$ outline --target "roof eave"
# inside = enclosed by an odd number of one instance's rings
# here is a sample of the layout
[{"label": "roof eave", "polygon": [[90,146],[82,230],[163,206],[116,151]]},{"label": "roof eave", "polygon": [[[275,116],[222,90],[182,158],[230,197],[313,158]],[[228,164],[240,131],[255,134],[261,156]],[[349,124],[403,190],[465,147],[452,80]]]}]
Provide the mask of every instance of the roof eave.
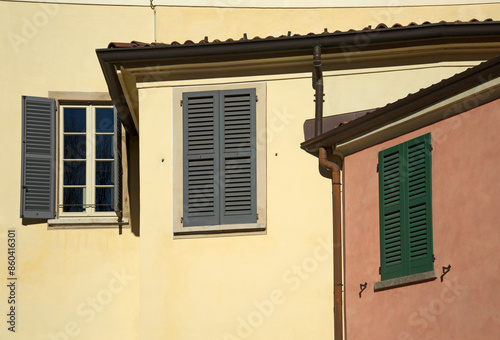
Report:
[{"label": "roof eave", "polygon": [[286,37],[200,44],[169,45],[98,49],[96,50],[113,102],[117,107],[119,115],[128,132],[137,133],[131,118],[116,72],[121,67],[128,68],[166,65],[232,61],[311,55],[314,45],[322,45],[322,54],[345,53],[356,53],[365,51],[398,48],[409,46],[423,46],[458,43],[500,42],[500,22],[485,21],[483,22],[451,23],[441,23],[357,31]]},{"label": "roof eave", "polygon": [[445,99],[478,86],[500,76],[500,56],[499,56],[447,79],[406,97],[355,120],[301,143],[301,148],[311,153],[315,154],[320,147],[329,147],[337,145],[359,137],[386,125],[404,118],[424,109]]}]

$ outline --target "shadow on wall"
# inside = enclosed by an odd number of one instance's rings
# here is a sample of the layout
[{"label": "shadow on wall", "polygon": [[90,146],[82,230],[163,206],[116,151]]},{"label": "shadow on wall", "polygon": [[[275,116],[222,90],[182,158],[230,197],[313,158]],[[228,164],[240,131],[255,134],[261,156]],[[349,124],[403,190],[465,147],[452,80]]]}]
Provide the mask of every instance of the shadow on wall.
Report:
[{"label": "shadow on wall", "polygon": [[139,162],[139,136],[132,136],[127,133],[126,137],[126,141],[128,160],[128,172],[129,204],[130,213],[129,220],[132,233],[136,236],[140,237],[140,197]]}]

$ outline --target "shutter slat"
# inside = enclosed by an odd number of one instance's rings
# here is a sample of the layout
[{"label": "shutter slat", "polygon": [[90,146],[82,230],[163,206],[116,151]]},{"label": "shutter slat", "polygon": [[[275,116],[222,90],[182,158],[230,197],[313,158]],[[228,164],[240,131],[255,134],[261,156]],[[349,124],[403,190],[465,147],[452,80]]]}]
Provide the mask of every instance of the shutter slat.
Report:
[{"label": "shutter slat", "polygon": [[55,100],[47,98],[41,98],[22,96],[22,117],[23,115],[22,139],[21,202],[20,216],[23,218],[36,218],[47,219],[55,217]]}]

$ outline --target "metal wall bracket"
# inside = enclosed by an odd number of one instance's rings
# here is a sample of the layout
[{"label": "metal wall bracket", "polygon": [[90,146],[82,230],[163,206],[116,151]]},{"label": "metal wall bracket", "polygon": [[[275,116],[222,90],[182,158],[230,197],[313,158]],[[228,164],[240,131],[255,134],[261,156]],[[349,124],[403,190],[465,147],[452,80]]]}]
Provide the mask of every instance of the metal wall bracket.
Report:
[{"label": "metal wall bracket", "polygon": [[451,264],[446,267],[444,266],[441,268],[443,269],[443,273],[440,278],[441,278],[441,282],[443,282],[443,278],[451,269]]},{"label": "metal wall bracket", "polygon": [[360,299],[362,295],[362,293],[367,287],[367,282],[363,283],[365,284],[360,284],[360,288],[359,297]]}]

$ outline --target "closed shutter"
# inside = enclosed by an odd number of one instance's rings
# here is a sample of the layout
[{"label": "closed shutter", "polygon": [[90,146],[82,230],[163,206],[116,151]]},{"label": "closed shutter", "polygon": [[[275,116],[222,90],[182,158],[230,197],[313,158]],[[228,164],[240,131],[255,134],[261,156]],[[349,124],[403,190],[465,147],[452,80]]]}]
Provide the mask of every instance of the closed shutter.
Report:
[{"label": "closed shutter", "polygon": [[409,270],[408,274],[413,274],[431,270],[433,269],[433,263],[432,259],[433,253],[432,237],[431,176],[431,146],[430,133],[420,137],[406,143],[406,149],[408,172],[407,190],[408,204],[408,212],[407,217],[408,221],[409,255]]},{"label": "closed shutter", "polygon": [[210,225],[219,224],[220,216],[218,180],[219,172],[219,138],[215,138],[219,135],[219,95],[217,91],[183,93],[183,189],[183,226]]},{"label": "closed shutter", "polygon": [[117,111],[115,107],[114,112],[115,131],[114,136],[114,175],[114,193],[113,198],[114,200],[113,205],[114,211],[121,215],[122,209],[122,170],[122,125],[120,120],[117,115]]},{"label": "closed shutter", "polygon": [[183,154],[184,158],[183,185],[184,189],[183,198],[183,226],[194,226],[249,223],[257,222],[256,205],[256,97],[255,89],[216,91],[183,93]]},{"label": "closed shutter", "polygon": [[380,227],[381,251],[381,270],[382,280],[433,270],[432,253],[432,235],[431,176],[430,133],[420,137],[385,150],[379,153]]},{"label": "closed shutter", "polygon": [[403,275],[403,228],[404,202],[402,198],[402,185],[401,180],[403,172],[401,158],[402,160],[402,145],[398,145],[379,153],[379,180],[380,202],[380,229],[381,251],[381,270],[382,280],[397,277]]},{"label": "closed shutter", "polygon": [[221,224],[253,223],[257,222],[256,211],[256,140],[255,89],[248,89],[244,90],[234,90],[221,92],[220,98],[222,107],[220,143],[221,149],[220,167],[222,171],[221,186]]},{"label": "closed shutter", "polygon": [[21,203],[20,216],[23,218],[34,218],[47,219],[55,217],[55,113],[56,108],[54,99],[22,96],[22,155],[21,178]]}]

